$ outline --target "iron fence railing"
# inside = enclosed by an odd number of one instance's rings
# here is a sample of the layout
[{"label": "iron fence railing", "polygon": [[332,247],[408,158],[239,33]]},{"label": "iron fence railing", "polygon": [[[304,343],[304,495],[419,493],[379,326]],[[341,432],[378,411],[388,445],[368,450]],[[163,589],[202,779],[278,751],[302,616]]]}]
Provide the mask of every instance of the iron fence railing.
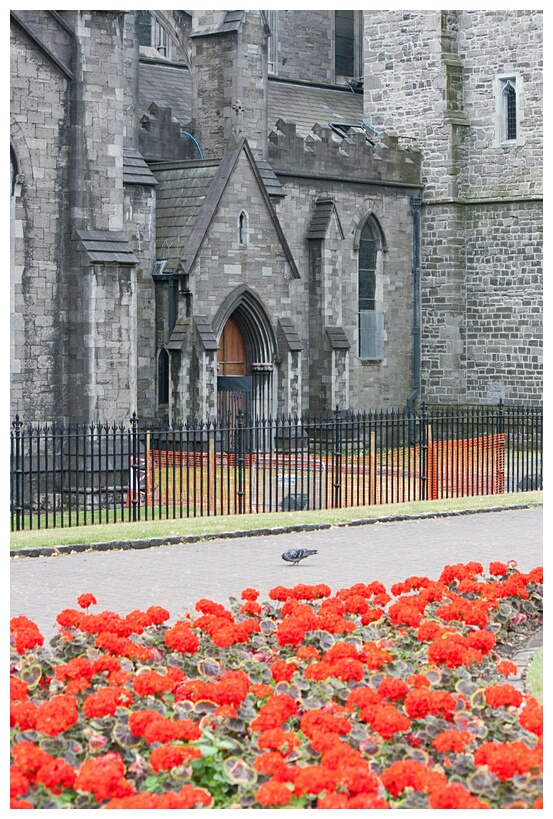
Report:
[{"label": "iron fence railing", "polygon": [[543,408],[499,405],[492,407],[440,408],[355,414],[339,411],[316,417],[285,417],[251,421],[240,412],[228,423],[202,422],[163,427],[141,425],[135,414],[128,424],[93,424],[86,426],[26,425],[17,415],[11,429],[11,530],[24,530],[114,522],[360,506],[452,497],[524,491],[542,488],[543,436]]}]

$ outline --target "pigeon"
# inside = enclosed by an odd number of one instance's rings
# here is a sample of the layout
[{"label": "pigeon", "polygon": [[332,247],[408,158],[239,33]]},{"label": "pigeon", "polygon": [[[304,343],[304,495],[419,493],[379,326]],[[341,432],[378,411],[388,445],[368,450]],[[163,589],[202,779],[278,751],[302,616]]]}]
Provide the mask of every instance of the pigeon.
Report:
[{"label": "pigeon", "polygon": [[300,548],[298,549],[292,549],[285,551],[282,555],[282,559],[294,565],[299,565],[299,562],[309,556],[318,553],[318,550],[312,550]]}]

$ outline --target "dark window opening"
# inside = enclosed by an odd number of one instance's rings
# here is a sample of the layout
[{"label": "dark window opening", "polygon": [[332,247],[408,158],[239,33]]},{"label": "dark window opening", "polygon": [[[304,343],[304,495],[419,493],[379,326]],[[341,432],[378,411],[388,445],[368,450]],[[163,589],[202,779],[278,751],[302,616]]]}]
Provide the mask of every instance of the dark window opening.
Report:
[{"label": "dark window opening", "polygon": [[162,349],[159,354],[158,359],[158,401],[159,405],[169,404],[169,355],[166,349]]},{"label": "dark window opening", "polygon": [[505,100],[506,130],[506,140],[515,140],[517,137],[517,109],[516,91],[511,82],[507,82],[504,90]]},{"label": "dark window opening", "polygon": [[138,17],[139,45],[146,46],[152,46],[151,35],[152,24],[151,17],[148,11],[139,11]]},{"label": "dark window opening", "polygon": [[359,295],[359,311],[374,311],[376,307],[376,246],[372,232],[369,226],[365,225],[362,232],[359,247],[359,273],[358,277]]},{"label": "dark window opening", "polygon": [[354,54],[355,38],[354,11],[335,11],[335,75],[350,76],[354,76]]},{"label": "dark window opening", "polygon": [[358,254],[358,338],[359,358],[363,360],[380,361],[384,359],[384,315],[382,311],[377,311],[376,290],[377,246],[374,235],[369,225],[365,224],[361,233]]},{"label": "dark window opening", "polygon": [[243,211],[239,218],[239,243],[244,245],[247,244],[247,216]]},{"label": "dark window opening", "polygon": [[178,305],[179,283],[178,278],[173,278],[169,284],[169,308],[168,312],[169,332],[171,334],[176,324],[178,313]]}]

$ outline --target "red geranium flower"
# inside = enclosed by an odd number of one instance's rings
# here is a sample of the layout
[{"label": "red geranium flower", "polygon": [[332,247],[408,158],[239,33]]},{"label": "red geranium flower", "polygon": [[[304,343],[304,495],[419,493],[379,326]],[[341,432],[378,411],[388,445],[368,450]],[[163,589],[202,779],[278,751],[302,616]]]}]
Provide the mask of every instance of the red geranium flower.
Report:
[{"label": "red geranium flower", "polygon": [[11,727],[18,725],[21,731],[31,730],[36,728],[36,720],[38,707],[35,703],[28,701],[30,702],[14,703],[10,704],[10,723]]},{"label": "red geranium flower", "polygon": [[21,768],[15,764],[10,767],[10,797],[15,798],[28,792],[30,784],[29,780]]},{"label": "red geranium flower", "polygon": [[519,716],[519,722],[522,727],[540,737],[543,735],[543,708],[534,697],[529,697],[527,702],[524,707]]},{"label": "red geranium flower", "polygon": [[73,787],[76,777],[76,772],[74,768],[63,759],[60,758],[41,766],[36,776],[36,782],[45,786],[55,794],[61,794],[64,789]]},{"label": "red geranium flower", "polygon": [[202,757],[201,751],[194,747],[190,747],[166,744],[163,744],[151,751],[149,761],[151,766],[154,771],[167,770],[177,767],[185,763]]},{"label": "red geranium flower", "polygon": [[78,773],[73,786],[76,791],[92,792],[100,803],[105,799],[118,798],[131,795],[134,791],[132,785],[124,778],[125,770],[122,758],[118,753],[111,752],[106,755],[86,760],[81,767]]},{"label": "red geranium flower", "polygon": [[14,637],[14,642],[16,650],[21,656],[24,652],[44,644],[44,639],[35,623],[25,616],[20,616],[11,619],[10,624],[10,632]]},{"label": "red geranium flower", "polygon": [[508,683],[503,685],[489,686],[484,689],[484,694],[487,704],[494,708],[504,706],[508,707],[511,706],[518,707],[522,704],[523,697],[521,692],[513,686]]},{"label": "red geranium flower", "polygon": [[96,605],[97,601],[93,594],[89,593],[85,593],[80,595],[77,600],[78,605],[82,608],[87,608],[91,605]]},{"label": "red geranium flower", "polygon": [[409,687],[406,682],[398,678],[392,677],[385,677],[379,684],[377,690],[379,695],[384,698],[395,700],[403,699],[409,690]]},{"label": "red geranium flower", "polygon": [[274,728],[262,731],[258,739],[258,746],[260,750],[275,750],[279,751],[286,756],[291,753],[294,748],[300,746],[300,741],[296,734],[292,732],[286,732],[281,728]]},{"label": "red geranium flower", "polygon": [[509,661],[500,661],[496,667],[497,672],[505,676],[514,675],[518,674],[518,667],[513,663]]},{"label": "red geranium flower", "polygon": [[77,722],[79,717],[76,698],[72,695],[62,694],[54,697],[48,701],[40,704],[37,710],[36,717],[36,730],[51,736],[56,736],[69,728]]},{"label": "red geranium flower", "polygon": [[466,745],[470,744],[471,738],[470,733],[466,731],[462,732],[453,729],[449,729],[436,735],[432,743],[438,752],[443,753],[453,752],[462,753]]},{"label": "red geranium flower", "polygon": [[155,721],[164,720],[163,716],[157,711],[149,709],[141,709],[130,714],[128,722],[130,731],[136,736],[143,736],[146,728],[151,722]]},{"label": "red geranium flower", "polygon": [[255,589],[251,588],[247,588],[242,591],[241,596],[241,600],[252,601],[256,601],[261,593]]},{"label": "red geranium flower", "polygon": [[163,637],[165,645],[169,648],[180,653],[185,653],[194,654],[198,649],[201,642],[198,637],[192,630],[188,623],[180,621],[167,631]]},{"label": "red geranium flower", "polygon": [[255,796],[256,800],[264,807],[275,805],[284,805],[289,804],[292,798],[292,791],[283,783],[277,780],[273,779],[262,784]]},{"label": "red geranium flower", "polygon": [[287,662],[283,660],[276,660],[271,667],[271,674],[276,683],[283,681],[289,682],[292,677],[297,671],[297,667],[292,663]]},{"label": "red geranium flower", "polygon": [[96,691],[85,698],[82,705],[83,712],[89,719],[96,718],[100,718],[107,715],[114,716],[116,709],[120,706],[127,706],[131,704],[133,700],[133,694],[125,688],[113,686]]},{"label": "red geranium flower", "polygon": [[441,788],[434,790],[429,797],[429,806],[434,809],[487,809],[491,806],[474,796],[459,782],[455,782],[450,784],[445,785]]},{"label": "red geranium flower", "polygon": [[39,746],[32,742],[27,740],[23,740],[16,744],[12,749],[12,755],[16,764],[30,780],[34,779],[38,771],[42,766],[54,761],[53,757],[42,750]]}]

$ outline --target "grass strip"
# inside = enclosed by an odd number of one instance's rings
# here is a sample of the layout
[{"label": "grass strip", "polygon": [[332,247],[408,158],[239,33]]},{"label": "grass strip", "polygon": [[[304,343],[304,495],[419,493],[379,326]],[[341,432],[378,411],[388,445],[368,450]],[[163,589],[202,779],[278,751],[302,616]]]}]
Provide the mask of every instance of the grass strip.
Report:
[{"label": "grass strip", "polygon": [[526,677],[526,685],[530,692],[538,701],[541,705],[543,702],[543,646],[537,650],[529,664]]},{"label": "grass strip", "polygon": [[78,544],[87,544],[119,540],[133,540],[192,535],[201,535],[309,524],[334,524],[363,519],[370,519],[400,515],[413,515],[507,507],[522,504],[542,505],[543,497],[542,491],[413,502],[373,506],[291,512],[189,518],[112,524],[108,523],[66,528],[12,532],[10,540],[11,549]]}]

